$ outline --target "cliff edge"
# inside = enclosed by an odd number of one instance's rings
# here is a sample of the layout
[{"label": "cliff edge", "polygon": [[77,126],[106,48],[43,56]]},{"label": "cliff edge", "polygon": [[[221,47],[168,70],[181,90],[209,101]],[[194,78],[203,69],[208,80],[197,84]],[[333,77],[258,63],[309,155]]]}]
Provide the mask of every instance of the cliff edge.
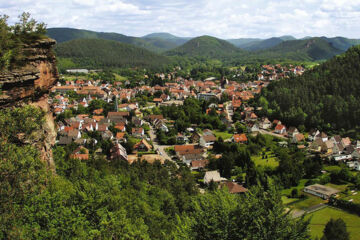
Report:
[{"label": "cliff edge", "polygon": [[20,106],[25,104],[29,104],[41,108],[45,113],[45,121],[41,130],[38,134],[41,141],[30,143],[38,148],[41,154],[41,158],[46,162],[50,169],[54,170],[55,166],[53,160],[51,147],[55,144],[56,137],[56,133],[54,121],[48,102],[48,93],[52,86],[54,86],[57,81],[59,76],[56,64],[56,58],[51,48],[56,44],[55,40],[47,38],[48,39],[39,39],[30,44],[24,45],[22,49],[22,53],[24,56],[23,64],[10,71],[0,72],[0,84],[1,88],[0,93],[0,108],[16,106]]}]

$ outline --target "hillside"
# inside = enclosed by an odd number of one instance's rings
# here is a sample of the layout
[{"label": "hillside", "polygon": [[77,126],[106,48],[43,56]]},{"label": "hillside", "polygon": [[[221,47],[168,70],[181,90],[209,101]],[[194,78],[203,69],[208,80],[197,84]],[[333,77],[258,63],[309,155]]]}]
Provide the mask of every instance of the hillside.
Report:
[{"label": "hillside", "polygon": [[169,41],[161,39],[146,39],[135,37],[127,36],[122,34],[114,33],[96,32],[87,30],[83,30],[70,28],[48,28],[47,31],[47,35],[55,40],[60,43],[76,39],[100,39],[111,40],[129,44],[144,48],[151,51],[156,52],[161,52],[175,47],[179,45],[174,45],[172,41]]},{"label": "hillside", "polygon": [[192,38],[178,37],[168,33],[154,33],[143,36],[142,39],[154,45],[155,46],[165,50],[169,50],[177,47],[184,44],[185,43],[191,39]]},{"label": "hillside", "polygon": [[359,126],[360,112],[360,46],[350,48],[345,54],[335,57],[307,72],[303,76],[292,79],[288,79],[270,84],[268,88],[263,91],[259,103],[263,106],[265,113],[273,118],[279,118],[289,126],[295,126],[304,125],[309,128],[316,127],[327,130],[349,130],[354,129]]},{"label": "hillside", "polygon": [[300,40],[285,41],[271,48],[261,51],[256,52],[256,56],[260,58],[270,58],[289,59],[303,61],[314,61],[319,60],[328,59],[334,56],[343,52],[343,51],[332,46],[332,44],[323,39],[319,38],[310,38],[312,39]]},{"label": "hillside", "polygon": [[342,37],[326,38],[328,37],[320,37],[323,39],[332,44],[335,48],[345,51],[349,48],[355,45],[359,45],[360,43],[360,39],[350,39]]},{"label": "hillside", "polygon": [[263,41],[262,39],[256,38],[241,38],[237,39],[229,39],[225,40],[227,41],[236,46],[236,47],[243,48],[244,44],[246,47],[246,45],[256,43]]},{"label": "hillside", "polygon": [[77,67],[86,67],[90,68],[109,67],[155,67],[167,63],[167,58],[138,47],[110,40],[96,39],[77,39],[58,44],[55,50],[58,57],[70,59],[75,63]]},{"label": "hillside", "polygon": [[219,59],[228,57],[232,57],[242,52],[242,51],[227,41],[208,36],[203,36],[192,39],[183,45],[177,48],[167,52],[166,54],[171,56],[174,55],[184,56],[191,57],[206,57]]},{"label": "hillside", "polygon": [[285,41],[280,38],[273,37],[273,38],[266,39],[258,42],[251,42],[247,44],[242,45],[241,48],[251,51],[254,51],[266,49],[273,47]]}]

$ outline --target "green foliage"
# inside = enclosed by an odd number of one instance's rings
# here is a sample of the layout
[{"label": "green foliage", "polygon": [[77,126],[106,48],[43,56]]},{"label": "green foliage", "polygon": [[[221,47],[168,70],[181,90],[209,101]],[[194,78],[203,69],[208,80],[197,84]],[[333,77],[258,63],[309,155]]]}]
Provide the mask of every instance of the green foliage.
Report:
[{"label": "green foliage", "polygon": [[220,59],[231,56],[235,56],[243,51],[241,50],[230,43],[226,41],[212,37],[208,36],[201,36],[203,37],[198,37],[191,40],[179,47],[166,53],[171,56],[173,55],[177,55],[191,57],[206,57]]},{"label": "green foliage", "polygon": [[243,196],[232,195],[224,191],[217,191],[197,197],[193,202],[192,212],[188,217],[182,218],[186,220],[180,229],[183,239],[219,239],[223,240],[234,239],[308,239],[308,222],[301,219],[296,220],[292,219],[290,215],[284,212],[284,208],[281,202],[280,196],[273,188],[269,191],[265,192],[259,188],[253,188],[250,193]]},{"label": "green foliage", "polygon": [[98,39],[77,39],[58,44],[55,49],[57,56],[68,59],[75,63],[77,67],[91,68],[96,69],[100,67],[110,67],[114,68],[125,67],[158,67],[168,62],[167,58],[156,54],[142,48],[110,40]]},{"label": "green foliage", "polygon": [[[334,58],[324,63],[305,73],[303,76],[284,80],[270,84],[268,88],[262,92],[262,96],[258,101],[267,109],[266,114],[270,115],[274,118],[279,118],[289,126],[295,126],[304,125],[308,128],[319,128],[325,130],[335,130],[339,131],[343,129],[347,130],[354,129],[359,125],[358,120],[360,117],[359,105],[360,95],[360,83],[358,79],[360,75],[359,68],[360,70],[360,47],[353,47],[344,54]],[[266,102],[269,103],[267,108]],[[356,137],[355,133],[352,137]]]},{"label": "green foliage", "polygon": [[7,22],[8,18],[6,15],[0,16],[0,71],[4,71],[9,70],[18,65],[22,63],[22,57],[21,50],[24,43],[28,43],[40,38],[42,38],[45,31],[45,23],[38,23],[35,19],[30,18],[30,14],[24,12],[19,18],[19,22],[12,26],[9,26]]},{"label": "green foliage", "polygon": [[349,234],[346,229],[346,225],[344,221],[340,218],[335,220],[334,219],[330,219],[330,220],[326,225],[324,231],[324,236],[320,239],[323,240],[348,240],[350,239]]},{"label": "green foliage", "polygon": [[143,38],[127,36],[122,34],[115,33],[93,32],[95,31],[84,30],[69,28],[48,28],[47,31],[48,36],[54,39],[59,43],[70,41],[76,39],[98,39],[111,40],[123,43],[130,44],[135,46],[144,48],[150,51],[157,52],[157,53],[162,52],[183,44],[185,40],[179,40],[167,39],[156,37],[157,38],[149,37],[145,37]]}]

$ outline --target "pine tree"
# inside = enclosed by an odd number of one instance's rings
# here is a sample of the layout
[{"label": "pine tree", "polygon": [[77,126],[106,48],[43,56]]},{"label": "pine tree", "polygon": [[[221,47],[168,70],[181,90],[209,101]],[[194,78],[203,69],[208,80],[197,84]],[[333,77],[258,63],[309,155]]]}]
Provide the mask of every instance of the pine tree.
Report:
[{"label": "pine tree", "polygon": [[320,239],[323,240],[349,240],[349,234],[347,231],[345,222],[340,218],[335,220],[334,219],[330,219],[330,220],[326,225],[324,231],[324,236]]}]

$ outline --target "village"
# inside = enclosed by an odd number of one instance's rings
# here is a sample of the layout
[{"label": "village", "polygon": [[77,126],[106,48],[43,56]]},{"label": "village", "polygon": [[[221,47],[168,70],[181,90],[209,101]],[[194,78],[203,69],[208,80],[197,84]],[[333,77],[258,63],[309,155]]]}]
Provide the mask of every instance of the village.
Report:
[{"label": "village", "polygon": [[[152,86],[139,83],[137,87],[127,88],[129,81],[119,81],[112,84],[79,76],[64,77],[52,90],[50,103],[57,121],[57,145],[67,147],[72,158],[88,161],[93,155],[106,157],[110,161],[116,159],[126,161],[130,164],[136,161],[146,161],[150,163],[172,161],[178,166],[187,166],[197,177],[200,189],[204,191],[215,184],[227,187],[231,193],[243,193],[247,191],[244,185],[244,178],[225,178],[219,170],[207,168],[212,159],[220,159],[223,155],[213,151],[214,144],[219,142],[247,145],[251,138],[261,135],[270,136],[274,144],[283,148],[295,148],[309,156],[320,156],[330,170],[340,164],[346,164],[349,169],[360,171],[360,141],[352,142],[350,138],[337,135],[329,136],[324,132],[314,129],[308,132],[300,131],[295,127],[284,125],[280,120],[257,117],[258,107],[251,106],[247,103],[272,81],[286,77],[290,74],[300,75],[306,70],[300,66],[293,66],[289,69],[280,65],[264,65],[256,80],[245,83],[213,78],[202,80],[187,79],[183,77],[174,77],[174,74],[158,73],[157,77],[161,78],[164,82],[163,86],[158,85]],[[217,119],[218,127],[213,124],[189,124],[179,127],[179,119],[167,118],[162,112],[165,108],[182,107],[190,99],[207,103],[203,114]],[[341,191],[329,186],[317,184],[306,187],[301,180],[303,193],[321,197],[306,207],[324,203],[322,199],[328,199]],[[258,156],[251,156],[257,165],[276,167],[278,163],[275,156],[268,158],[273,153],[262,149]],[[283,199],[284,203],[293,202],[289,193]],[[304,212],[308,210],[300,207],[297,211]],[[294,201],[302,195],[297,193]],[[293,189],[284,190],[287,194]],[[324,168],[323,173],[328,173]],[[354,196],[358,193],[353,191]]]}]

